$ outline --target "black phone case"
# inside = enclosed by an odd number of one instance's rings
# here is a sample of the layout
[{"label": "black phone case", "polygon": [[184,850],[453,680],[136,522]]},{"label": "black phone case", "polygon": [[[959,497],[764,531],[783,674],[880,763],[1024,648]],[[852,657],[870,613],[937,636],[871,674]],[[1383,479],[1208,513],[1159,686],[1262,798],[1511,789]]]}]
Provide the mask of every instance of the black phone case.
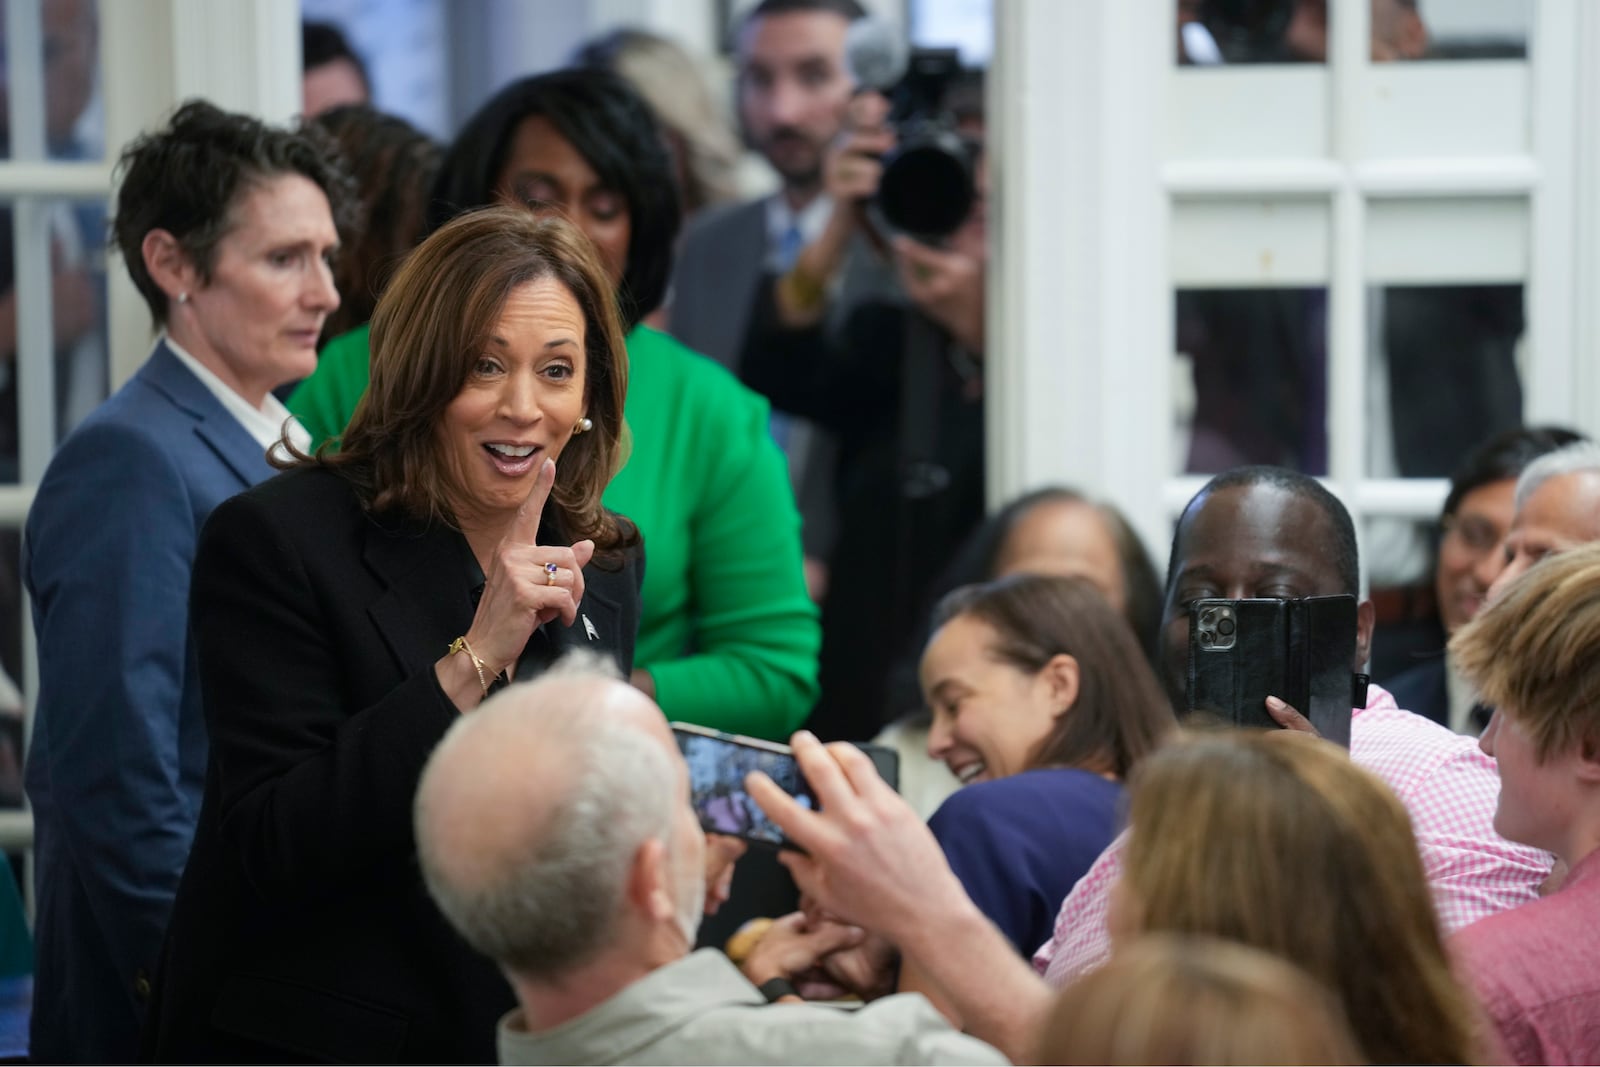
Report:
[{"label": "black phone case", "polygon": [[1263,706],[1267,695],[1276,695],[1304,714],[1323,737],[1348,748],[1357,628],[1355,598],[1344,595],[1286,600],[1264,599],[1204,599],[1191,605],[1187,690],[1190,713],[1209,714],[1239,726],[1279,728]]}]

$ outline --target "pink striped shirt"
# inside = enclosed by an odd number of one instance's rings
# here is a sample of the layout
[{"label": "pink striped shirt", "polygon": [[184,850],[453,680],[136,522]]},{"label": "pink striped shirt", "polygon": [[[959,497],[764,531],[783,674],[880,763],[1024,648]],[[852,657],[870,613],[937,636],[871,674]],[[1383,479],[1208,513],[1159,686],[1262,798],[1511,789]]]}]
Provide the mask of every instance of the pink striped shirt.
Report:
[{"label": "pink striped shirt", "polygon": [[[1408,810],[1441,924],[1447,934],[1486,917],[1537,899],[1537,890],[1554,863],[1550,854],[1505,840],[1492,827],[1500,787],[1494,760],[1480,750],[1476,739],[1457,734],[1424,717],[1399,709],[1391,694],[1373,684],[1366,707],[1353,710],[1351,737],[1351,759],[1386,782]],[[1107,924],[1109,891],[1119,874],[1123,838],[1118,838],[1075,886],[1060,908],[1053,938],[1036,952],[1032,963],[1051,985],[1060,987],[1103,962],[1110,952]]]}]

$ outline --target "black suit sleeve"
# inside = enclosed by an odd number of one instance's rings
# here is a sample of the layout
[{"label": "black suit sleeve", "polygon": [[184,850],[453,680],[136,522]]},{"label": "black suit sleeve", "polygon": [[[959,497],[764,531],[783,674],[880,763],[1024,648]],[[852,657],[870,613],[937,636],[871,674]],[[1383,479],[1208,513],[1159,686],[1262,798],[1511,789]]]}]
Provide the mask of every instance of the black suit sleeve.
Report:
[{"label": "black suit sleeve", "polygon": [[775,296],[776,276],[766,274],[758,285],[739,365],[745,384],[766,396],[775,409],[798,415],[842,434],[858,430],[862,424],[895,417],[900,387],[899,374],[904,339],[903,310],[880,303],[864,303],[852,312],[838,336],[830,336],[823,324],[801,329],[786,327],[779,319]]},{"label": "black suit sleeve", "polygon": [[459,714],[439,686],[430,665],[412,675],[375,703],[354,712],[346,704],[349,676],[327,602],[338,590],[317,589],[280,523],[249,495],[219,505],[204,528],[197,553],[192,590],[192,622],[197,640],[221,836],[229,842],[253,888],[265,898],[283,903],[334,891],[373,865],[412,849],[411,798],[427,756]]}]

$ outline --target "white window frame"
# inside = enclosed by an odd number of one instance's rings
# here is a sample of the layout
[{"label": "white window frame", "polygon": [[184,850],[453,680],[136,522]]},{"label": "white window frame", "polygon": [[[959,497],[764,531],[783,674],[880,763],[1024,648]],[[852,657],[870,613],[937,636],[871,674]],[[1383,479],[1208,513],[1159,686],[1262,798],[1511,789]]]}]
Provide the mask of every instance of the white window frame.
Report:
[{"label": "white window frame", "polygon": [[[95,162],[57,162],[44,159],[42,37],[39,0],[8,0],[6,8],[13,160],[0,161],[0,196],[14,203],[18,336],[20,485],[0,487],[0,526],[21,527],[54,447],[53,352],[50,271],[26,266],[49,263],[50,247],[42,201],[51,198],[110,196],[116,153],[142,131],[157,128],[181,101],[198,97],[281,124],[300,110],[300,17],[298,0],[99,0],[100,85],[105,115],[106,160]],[[153,340],[148,311],[116,256],[108,261],[108,338],[111,388],[115,390],[146,360]],[[24,603],[24,745],[30,737],[38,678],[31,617]],[[32,820],[28,812],[0,812],[0,846],[10,851],[32,845]]]},{"label": "white window frame", "polygon": [[1523,196],[1528,200],[1524,419],[1600,432],[1600,315],[1591,296],[1600,289],[1600,71],[1600,6],[1575,0],[1535,0],[1529,37],[1527,146],[1524,151],[1479,157],[1362,160],[1368,92],[1384,79],[1458,67],[1455,63],[1373,65],[1368,61],[1368,0],[1332,0],[1326,117],[1329,151],[1324,157],[1200,160],[1171,157],[1167,131],[1186,72],[1174,68],[1175,6],[1150,0],[999,0],[989,107],[994,189],[994,258],[989,281],[988,487],[992,507],[1048,481],[1078,486],[1125,508],[1158,559],[1164,559],[1173,517],[1204,479],[1172,476],[1174,284],[1174,215],[1195,199],[1246,200],[1267,196],[1316,197],[1329,205],[1329,482],[1349,506],[1360,530],[1372,516],[1436,516],[1447,484],[1442,480],[1367,478],[1364,440],[1367,216],[1373,204],[1440,203],[1471,197]]}]

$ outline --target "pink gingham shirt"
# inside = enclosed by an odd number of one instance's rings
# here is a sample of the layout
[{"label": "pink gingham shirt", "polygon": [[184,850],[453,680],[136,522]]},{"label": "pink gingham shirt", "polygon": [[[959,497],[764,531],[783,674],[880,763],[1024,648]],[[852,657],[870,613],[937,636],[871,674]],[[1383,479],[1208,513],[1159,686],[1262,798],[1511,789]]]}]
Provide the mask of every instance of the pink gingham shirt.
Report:
[{"label": "pink gingham shirt", "polygon": [[[1479,749],[1477,739],[1457,734],[1424,717],[1399,709],[1392,695],[1373,684],[1366,707],[1354,709],[1351,732],[1351,760],[1385,781],[1408,810],[1438,914],[1446,934],[1483,918],[1534,900],[1554,861],[1548,853],[1509,842],[1494,831],[1492,823],[1500,788],[1494,760]],[[1060,908],[1053,938],[1036,952],[1032,963],[1051,985],[1060,987],[1103,962],[1109,956],[1107,917],[1110,888],[1118,877],[1124,838],[1118,837],[1075,886]]]}]

